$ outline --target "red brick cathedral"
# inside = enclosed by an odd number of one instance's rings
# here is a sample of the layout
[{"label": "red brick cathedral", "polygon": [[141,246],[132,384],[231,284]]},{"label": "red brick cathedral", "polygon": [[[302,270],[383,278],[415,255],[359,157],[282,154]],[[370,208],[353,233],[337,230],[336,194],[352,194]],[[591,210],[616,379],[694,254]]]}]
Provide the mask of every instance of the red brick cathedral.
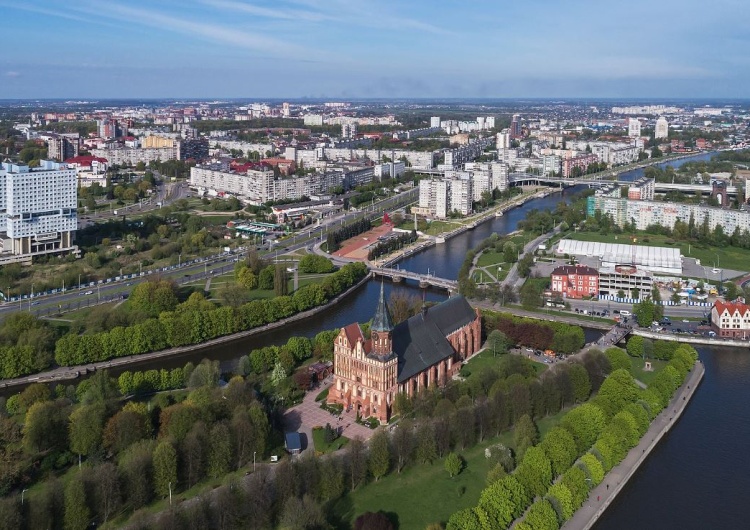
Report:
[{"label": "red brick cathedral", "polygon": [[382,283],[380,296],[371,327],[371,338],[366,340],[358,322],[342,328],[334,342],[334,382],[329,392],[328,401],[354,407],[362,417],[376,417],[382,422],[388,422],[396,392],[405,392],[410,396],[434,383],[440,385],[460,369],[460,363],[478,351],[481,345],[481,318],[478,310],[474,311],[463,296],[455,296],[440,304],[429,308],[424,307],[422,312],[394,326],[385,301]]}]

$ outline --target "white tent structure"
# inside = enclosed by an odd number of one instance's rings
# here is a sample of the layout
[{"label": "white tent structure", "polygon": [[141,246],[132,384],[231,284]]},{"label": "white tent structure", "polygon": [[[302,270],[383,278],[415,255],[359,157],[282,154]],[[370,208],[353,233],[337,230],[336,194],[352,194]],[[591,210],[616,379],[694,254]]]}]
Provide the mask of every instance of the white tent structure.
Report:
[{"label": "white tent structure", "polygon": [[675,248],[605,243],[577,241],[567,239],[563,239],[558,243],[557,254],[567,254],[577,256],[600,257],[602,267],[609,267],[617,265],[629,264],[644,268],[654,272],[678,275],[682,273],[682,262],[679,249]]}]

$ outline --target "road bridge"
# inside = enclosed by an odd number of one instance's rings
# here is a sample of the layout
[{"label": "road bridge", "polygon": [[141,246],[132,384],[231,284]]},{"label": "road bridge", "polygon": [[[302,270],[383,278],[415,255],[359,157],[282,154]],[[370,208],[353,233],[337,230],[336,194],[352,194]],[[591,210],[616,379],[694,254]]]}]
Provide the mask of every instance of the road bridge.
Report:
[{"label": "road bridge", "polygon": [[438,277],[432,275],[420,274],[402,269],[380,268],[372,268],[371,272],[375,275],[383,277],[388,277],[397,283],[404,280],[410,280],[417,281],[421,287],[431,286],[445,289],[452,293],[459,291],[457,281]]}]

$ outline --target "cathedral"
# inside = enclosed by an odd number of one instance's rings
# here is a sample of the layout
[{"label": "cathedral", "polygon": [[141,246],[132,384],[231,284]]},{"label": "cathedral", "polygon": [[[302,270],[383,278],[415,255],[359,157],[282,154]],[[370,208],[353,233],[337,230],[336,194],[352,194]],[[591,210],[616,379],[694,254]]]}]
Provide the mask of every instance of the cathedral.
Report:
[{"label": "cathedral", "polygon": [[433,307],[424,307],[420,313],[394,326],[385,299],[382,283],[380,295],[371,327],[371,337],[366,339],[358,323],[352,323],[341,329],[334,343],[334,381],[328,396],[328,403],[341,403],[345,408],[354,407],[362,418],[377,417],[383,424],[389,420],[396,393],[404,392],[410,396],[434,383],[440,385],[459,370],[461,363],[478,351],[481,345],[481,317],[478,310],[474,311],[463,296],[455,296]]}]

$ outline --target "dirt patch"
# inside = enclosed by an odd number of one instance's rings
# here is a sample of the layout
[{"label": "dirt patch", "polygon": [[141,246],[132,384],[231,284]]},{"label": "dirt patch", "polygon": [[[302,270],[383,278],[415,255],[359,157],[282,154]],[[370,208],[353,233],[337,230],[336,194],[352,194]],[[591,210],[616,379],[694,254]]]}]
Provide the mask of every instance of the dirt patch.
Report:
[{"label": "dirt patch", "polygon": [[333,255],[362,261],[366,260],[369,251],[369,247],[377,243],[379,238],[388,234],[392,231],[393,227],[391,224],[384,224],[352,238],[344,242],[339,250],[333,253]]}]

